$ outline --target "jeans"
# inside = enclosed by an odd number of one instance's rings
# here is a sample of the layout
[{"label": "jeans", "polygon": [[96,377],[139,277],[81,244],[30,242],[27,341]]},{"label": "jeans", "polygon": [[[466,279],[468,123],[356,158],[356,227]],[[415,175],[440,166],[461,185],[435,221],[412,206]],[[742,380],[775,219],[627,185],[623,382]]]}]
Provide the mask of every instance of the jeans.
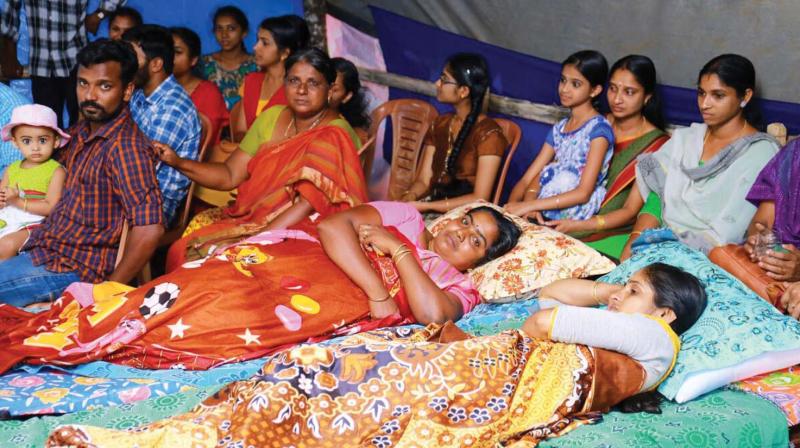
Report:
[{"label": "jeans", "polygon": [[72,283],[81,280],[76,272],[57,273],[46,270],[44,265],[34,266],[30,256],[24,252],[14,257],[0,262],[0,303],[5,303],[18,307],[22,307],[34,303],[46,301],[52,301],[59,297],[63,290]]}]

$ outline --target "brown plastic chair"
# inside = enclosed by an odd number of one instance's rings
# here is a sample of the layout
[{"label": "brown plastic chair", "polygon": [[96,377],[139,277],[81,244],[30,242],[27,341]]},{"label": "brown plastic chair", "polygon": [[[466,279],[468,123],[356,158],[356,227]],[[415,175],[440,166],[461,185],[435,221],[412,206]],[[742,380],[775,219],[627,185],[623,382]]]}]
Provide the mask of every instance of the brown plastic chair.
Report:
[{"label": "brown plastic chair", "polygon": [[375,137],[381,123],[385,118],[390,117],[392,122],[392,153],[391,170],[388,191],[388,197],[392,200],[398,200],[406,190],[411,187],[415,179],[424,138],[438,113],[432,105],[422,100],[410,99],[389,100],[372,112],[372,123],[369,130],[370,146],[362,148],[363,157],[369,160],[369,170],[375,150]]},{"label": "brown plastic chair", "polygon": [[[191,181],[184,203],[182,212],[176,225],[171,228],[166,230],[159,240],[158,245],[159,248],[168,246],[180,238],[188,224],[192,207],[192,202],[197,182]],[[198,160],[203,161],[206,153],[212,142],[216,140],[216,136],[211,133],[212,124],[209,118],[205,115],[198,112],[198,116],[201,126],[201,145],[198,154]],[[152,278],[150,261],[148,261],[143,268],[138,277],[140,284],[150,281]],[[123,242],[122,240],[119,247],[123,248]],[[118,252],[118,261],[121,259]],[[127,237],[124,232],[123,238]]]},{"label": "brown plastic chair", "polygon": [[243,108],[243,100],[240,100],[231,108],[229,116],[229,133],[231,140],[235,143],[239,143],[244,137],[248,129]]},{"label": "brown plastic chair", "polygon": [[501,118],[494,118],[495,122],[501,127],[506,138],[509,143],[509,147],[506,153],[504,162],[496,184],[495,191],[493,199],[493,203],[499,205],[509,168],[517,148],[521,140],[522,132],[520,127],[514,122],[510,120]]}]

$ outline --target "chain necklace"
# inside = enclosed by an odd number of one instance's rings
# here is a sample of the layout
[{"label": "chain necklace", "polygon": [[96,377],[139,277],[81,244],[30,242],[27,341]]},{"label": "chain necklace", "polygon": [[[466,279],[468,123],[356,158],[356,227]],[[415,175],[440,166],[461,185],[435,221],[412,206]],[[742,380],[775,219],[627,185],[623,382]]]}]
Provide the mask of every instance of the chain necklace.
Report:
[{"label": "chain necklace", "polygon": [[[702,163],[702,160],[705,153],[706,147],[707,142],[711,134],[710,128],[707,128],[704,136],[703,145],[701,149],[701,155],[700,159]],[[737,140],[738,140],[743,133],[746,128],[748,123],[744,119],[744,124],[738,133],[732,138],[728,144]]]},{"label": "chain necklace", "polygon": [[[645,117],[642,115],[640,115],[640,123],[638,127],[637,132],[632,136],[623,136],[631,139],[638,138],[644,134],[644,129],[646,121]],[[615,120],[614,124],[611,125],[614,131],[619,129]],[[620,141],[626,141],[622,138],[616,139],[617,132],[615,132],[615,140]]]},{"label": "chain necklace", "polygon": [[[300,131],[297,126],[295,113],[292,110],[292,117],[290,122],[284,132],[284,137],[288,137],[289,129],[294,128],[294,135],[299,135]],[[319,125],[325,115],[327,111],[327,107],[320,112],[319,112],[317,117],[312,123],[305,131],[309,131]]]}]

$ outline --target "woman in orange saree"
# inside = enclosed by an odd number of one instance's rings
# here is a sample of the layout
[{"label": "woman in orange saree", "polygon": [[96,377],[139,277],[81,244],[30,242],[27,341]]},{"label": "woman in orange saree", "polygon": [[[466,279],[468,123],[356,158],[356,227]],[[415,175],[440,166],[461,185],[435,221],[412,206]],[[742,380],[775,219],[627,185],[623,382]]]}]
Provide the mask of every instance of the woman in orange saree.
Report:
[{"label": "woman in orange saree", "polygon": [[140,368],[207,369],[221,364],[255,358],[295,344],[392,325],[457,320],[480,302],[479,294],[464,271],[512,249],[520,232],[511,221],[492,209],[478,208],[447,224],[435,237],[425,230],[421,215],[407,204],[369,203],[332,215],[314,228],[269,230],[230,245],[217,247],[207,256],[189,263],[136,289],[115,283],[71,285],[48,311],[35,315],[0,304],[0,374],[19,362],[70,365],[101,359]]},{"label": "woman in orange saree", "polygon": [[168,255],[167,272],[175,269],[185,261],[205,256],[211,247],[232,242],[261,231],[286,228],[315,213],[323,217],[367,201],[366,185],[353,139],[354,133],[347,123],[328,107],[330,88],[337,75],[330,59],[321,50],[311,49],[294,53],[286,60],[287,74],[285,81],[289,106],[277,106],[266,111],[259,118],[239,146],[224,163],[203,163],[180,158],[167,146],[156,144],[163,162],[175,167],[188,177],[202,186],[225,191],[238,187],[237,200],[229,207],[204,211],[192,221],[181,239],[174,243]]}]

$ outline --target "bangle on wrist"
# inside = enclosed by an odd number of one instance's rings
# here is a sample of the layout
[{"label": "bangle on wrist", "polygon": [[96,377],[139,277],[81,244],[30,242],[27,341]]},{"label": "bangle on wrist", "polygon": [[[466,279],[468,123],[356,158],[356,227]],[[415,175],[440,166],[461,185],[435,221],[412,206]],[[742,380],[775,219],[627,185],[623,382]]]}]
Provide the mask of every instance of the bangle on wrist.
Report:
[{"label": "bangle on wrist", "polygon": [[400,261],[406,256],[410,254],[412,252],[409,250],[405,250],[407,251],[403,251],[397,258],[393,258],[393,260],[396,268],[398,266]]},{"label": "bangle on wrist", "polygon": [[386,296],[378,299],[368,298],[369,301],[372,302],[380,303],[388,301],[391,297],[391,295],[387,294]]},{"label": "bangle on wrist", "polygon": [[643,234],[642,233],[641,231],[635,231],[631,232],[629,239],[631,237],[633,237],[639,235]]},{"label": "bangle on wrist", "polygon": [[598,285],[599,285],[597,281],[594,281],[592,289],[592,299],[599,305],[601,305],[602,304],[599,299],[597,295],[597,289]]},{"label": "bangle on wrist", "polygon": [[606,221],[604,216],[598,215],[595,217],[597,222],[597,226],[596,230],[600,231],[604,229],[606,224]]},{"label": "bangle on wrist", "polygon": [[397,254],[405,249],[406,250],[408,249],[405,244],[401,244],[396,247],[396,248],[392,253],[391,257],[394,259],[397,255]]}]

